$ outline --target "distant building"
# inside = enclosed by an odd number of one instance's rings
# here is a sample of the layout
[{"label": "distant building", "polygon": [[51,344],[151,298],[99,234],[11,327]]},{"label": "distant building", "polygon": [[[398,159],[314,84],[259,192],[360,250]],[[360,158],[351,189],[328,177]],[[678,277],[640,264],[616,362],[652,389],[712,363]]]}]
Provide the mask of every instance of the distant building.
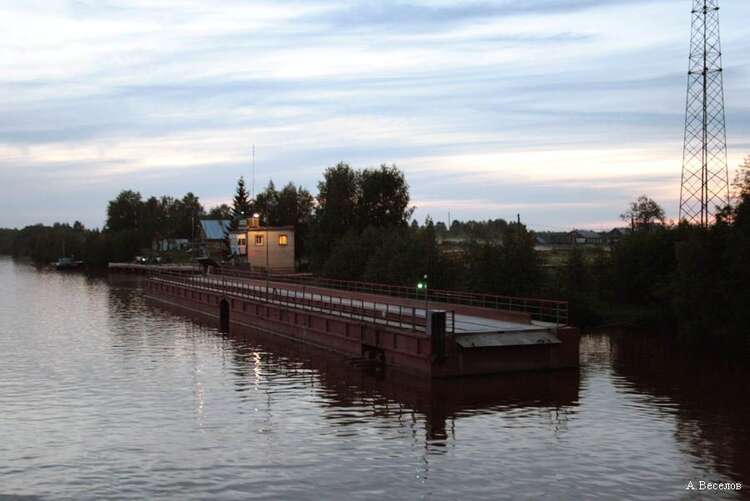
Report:
[{"label": "distant building", "polygon": [[295,230],[293,226],[271,227],[265,227],[260,225],[258,218],[248,220],[247,237],[247,260],[253,270],[269,270],[275,272],[295,272]]},{"label": "distant building", "polygon": [[190,243],[189,239],[183,238],[164,238],[154,240],[152,246],[152,250],[159,252],[167,252],[182,251],[186,250],[190,247]]},{"label": "distant building", "polygon": [[229,232],[230,220],[208,219],[200,219],[200,245],[204,255],[209,256],[220,256],[226,253],[226,243],[225,239]]},{"label": "distant building", "polygon": [[248,221],[245,219],[241,219],[236,230],[230,232],[229,236],[231,255],[245,258],[247,255],[247,241]]},{"label": "distant building", "polygon": [[570,240],[572,244],[577,245],[601,245],[604,241],[604,240],[601,234],[597,232],[588,230],[573,230],[570,234]]},{"label": "distant building", "polygon": [[535,243],[534,248],[538,251],[546,251],[551,249],[551,246],[547,238],[543,235],[535,234]]},{"label": "distant building", "polygon": [[556,248],[567,247],[571,244],[571,237],[569,232],[553,232],[547,231],[545,232],[535,232],[536,241],[535,246],[549,250]]},{"label": "distant building", "polygon": [[606,234],[607,243],[609,246],[613,246],[617,244],[624,236],[628,235],[633,231],[629,228],[623,227],[621,228],[615,228]]}]

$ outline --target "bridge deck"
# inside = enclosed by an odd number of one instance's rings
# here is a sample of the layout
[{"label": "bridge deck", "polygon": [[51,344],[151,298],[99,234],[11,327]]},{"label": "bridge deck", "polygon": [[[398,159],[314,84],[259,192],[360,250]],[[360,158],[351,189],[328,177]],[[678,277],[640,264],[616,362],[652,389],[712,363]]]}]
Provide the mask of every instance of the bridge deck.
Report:
[{"label": "bridge deck", "polygon": [[317,305],[336,310],[341,313],[357,317],[359,312],[367,311],[370,316],[374,313],[388,323],[388,318],[398,318],[402,323],[411,321],[412,330],[424,331],[424,325],[427,309],[448,311],[449,331],[459,334],[478,333],[513,333],[548,331],[557,326],[547,322],[533,321],[526,316],[517,313],[505,312],[456,304],[431,302],[426,305],[424,301],[369,293],[356,292],[320,287],[312,287],[284,282],[208,275],[210,276],[179,277],[179,281],[214,290],[224,290],[229,293],[250,294],[257,298],[276,303],[281,302],[292,305],[296,303],[310,307]]}]

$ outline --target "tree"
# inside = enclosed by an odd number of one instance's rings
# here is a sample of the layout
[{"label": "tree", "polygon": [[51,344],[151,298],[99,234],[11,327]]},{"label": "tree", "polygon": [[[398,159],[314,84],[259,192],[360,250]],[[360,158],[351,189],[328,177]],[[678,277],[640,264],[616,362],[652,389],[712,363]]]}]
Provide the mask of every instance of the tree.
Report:
[{"label": "tree", "polygon": [[377,229],[372,227],[366,229],[363,235],[371,235],[374,231],[376,236],[366,250],[369,254],[362,278],[366,281],[396,284],[412,287],[427,274],[430,288],[447,288],[450,271],[446,262],[439,250],[433,222],[428,218],[423,227],[402,225],[394,227]]},{"label": "tree", "polygon": [[13,250],[14,244],[18,236],[19,230],[15,229],[6,229],[0,228],[0,254],[12,254]]},{"label": "tree", "polygon": [[501,266],[504,275],[502,286],[507,294],[531,295],[537,291],[541,278],[541,264],[539,256],[535,249],[536,240],[534,234],[521,224],[514,223],[508,225],[504,235],[502,245],[504,258]]},{"label": "tree", "polygon": [[750,154],[744,160],[742,164],[738,167],[733,184],[735,198],[739,204],[744,196],[750,196]]},{"label": "tree", "polygon": [[225,205],[217,207],[213,211],[212,217],[223,220],[229,220],[229,224],[224,229],[224,251],[225,257],[231,257],[233,253],[232,248],[232,234],[237,231],[240,226],[240,221],[246,219],[252,215],[253,211],[253,203],[250,199],[245,184],[244,177],[241,176],[238,180],[231,208]]},{"label": "tree", "polygon": [[[666,298],[672,274],[676,266],[675,253],[675,242],[678,238],[678,229],[672,230],[660,228],[655,231],[637,231],[623,237],[614,248],[612,253],[613,265],[613,280],[611,286],[615,291],[618,299],[624,303],[634,305],[642,305],[657,304]],[[690,226],[683,226],[685,231],[691,231]]]},{"label": "tree", "polygon": [[279,194],[275,187],[273,180],[270,180],[265,190],[257,194],[255,202],[255,210],[260,214],[262,222],[267,225],[274,226],[278,226],[279,224],[278,208],[279,198]]},{"label": "tree", "polygon": [[335,166],[327,169],[324,174],[324,180],[318,184],[319,193],[317,198],[318,204],[316,215],[322,230],[327,233],[326,237],[338,237],[355,227],[355,219],[360,197],[360,185],[359,174],[346,163],[340,163]]},{"label": "tree", "polygon": [[359,198],[356,203],[359,228],[362,229],[368,226],[372,226],[381,228],[407,224],[413,212],[408,206],[410,201],[409,190],[404,174],[394,165],[389,167],[384,164],[377,169],[365,169],[359,173]]},{"label": "tree", "polygon": [[361,280],[371,255],[385,236],[377,228],[368,228],[364,233],[359,233],[353,229],[333,244],[331,252],[322,269],[324,276],[340,279],[353,280]]},{"label": "tree", "polygon": [[357,207],[360,196],[359,175],[347,164],[342,162],[325,170],[322,181],[318,185],[319,192],[315,212],[315,219],[312,244],[312,265],[314,269],[321,270],[327,260],[336,241],[340,239],[348,232],[359,230],[355,224]]},{"label": "tree", "polygon": [[115,232],[125,230],[134,230],[139,228],[141,222],[142,208],[142,197],[140,193],[129,190],[124,190],[119,193],[115,199],[109,202],[107,210],[107,215],[106,228],[111,231]]},{"label": "tree", "polygon": [[232,207],[232,219],[236,220],[243,219],[250,217],[253,211],[252,203],[246,190],[244,178],[240,177],[238,180]]},{"label": "tree", "polygon": [[295,185],[290,182],[276,195],[276,205],[274,213],[275,224],[283,226],[288,225],[296,225],[299,219],[298,195],[298,191]]},{"label": "tree", "polygon": [[502,244],[494,239],[472,239],[464,246],[466,275],[465,286],[472,291],[512,295],[530,295],[537,292],[541,277],[541,265],[539,257],[535,249],[535,236],[524,226],[516,223],[508,225]]},{"label": "tree", "polygon": [[[164,195],[159,198],[159,203],[162,212],[161,235],[166,238],[173,238],[177,236],[176,233],[177,222],[179,218],[178,210],[179,212],[178,201],[173,197]],[[184,237],[184,234],[179,236]]]},{"label": "tree", "polygon": [[628,210],[619,217],[624,220],[632,223],[634,229],[645,230],[650,230],[656,225],[663,225],[665,220],[665,213],[658,203],[645,195],[641,195],[636,201],[631,203]]},{"label": "tree", "polygon": [[200,204],[199,197],[195,196],[192,192],[188,192],[183,198],[175,203],[175,213],[176,217],[175,226],[175,237],[180,238],[192,238],[197,234],[200,223],[200,217],[205,214],[203,206]]},{"label": "tree", "polygon": [[274,198],[276,202],[273,209],[272,220],[273,224],[281,226],[294,226],[295,230],[295,254],[299,260],[306,258],[308,247],[307,242],[311,223],[314,204],[314,200],[311,194],[303,188],[297,188],[294,183],[289,182],[281,191],[276,193]]},{"label": "tree", "polygon": [[345,163],[341,163],[324,171],[324,180],[319,183],[319,192],[315,214],[315,228],[313,232],[312,261],[314,269],[321,269],[328,258],[335,242],[351,231],[361,233],[368,228],[391,228],[399,226],[406,226],[413,212],[408,206],[409,202],[408,186],[403,173],[396,167],[383,165],[376,169],[355,170]]},{"label": "tree", "polygon": [[233,208],[226,204],[221,204],[210,209],[208,213],[208,217],[212,219],[220,219],[224,220],[231,219],[233,215]]},{"label": "tree", "polygon": [[596,297],[596,282],[593,269],[580,246],[573,246],[568,253],[566,264],[561,270],[562,292],[565,298],[569,301],[571,319],[575,325],[581,327],[595,322],[598,318],[595,307]]},{"label": "tree", "polygon": [[139,228],[139,238],[143,246],[148,246],[154,237],[170,237],[170,233],[172,229],[168,224],[165,207],[157,197],[151,197],[142,204],[141,211],[141,224]]}]

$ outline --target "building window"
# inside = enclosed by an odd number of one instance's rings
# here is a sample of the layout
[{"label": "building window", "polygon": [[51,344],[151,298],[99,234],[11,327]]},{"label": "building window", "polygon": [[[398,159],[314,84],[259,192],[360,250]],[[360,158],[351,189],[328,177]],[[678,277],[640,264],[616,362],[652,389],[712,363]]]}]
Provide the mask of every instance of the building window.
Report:
[{"label": "building window", "polygon": [[258,246],[263,246],[264,244],[264,240],[263,235],[259,234],[257,235],[255,235],[255,245]]},{"label": "building window", "polygon": [[288,236],[285,234],[281,234],[280,236],[279,234],[278,242],[279,246],[287,246],[288,244]]}]

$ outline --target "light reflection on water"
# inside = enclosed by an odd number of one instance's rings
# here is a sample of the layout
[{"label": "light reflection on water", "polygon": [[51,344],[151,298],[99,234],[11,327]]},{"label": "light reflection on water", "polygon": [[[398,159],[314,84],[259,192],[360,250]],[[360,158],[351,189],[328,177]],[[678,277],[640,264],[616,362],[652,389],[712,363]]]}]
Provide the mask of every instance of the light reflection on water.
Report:
[{"label": "light reflection on water", "polygon": [[[747,371],[733,368],[734,378],[724,378],[721,371],[675,360],[651,346],[616,336],[585,336],[582,341],[582,370],[543,374],[526,374],[452,381],[427,381],[353,367],[344,360],[265,339],[239,340],[144,302],[139,290],[131,284],[73,274],[45,273],[0,257],[0,495],[26,495],[44,498],[313,499],[429,498],[434,499],[681,499],[688,480],[749,480]],[[718,384],[723,398],[736,394],[738,403],[715,405],[696,394]]]}]

